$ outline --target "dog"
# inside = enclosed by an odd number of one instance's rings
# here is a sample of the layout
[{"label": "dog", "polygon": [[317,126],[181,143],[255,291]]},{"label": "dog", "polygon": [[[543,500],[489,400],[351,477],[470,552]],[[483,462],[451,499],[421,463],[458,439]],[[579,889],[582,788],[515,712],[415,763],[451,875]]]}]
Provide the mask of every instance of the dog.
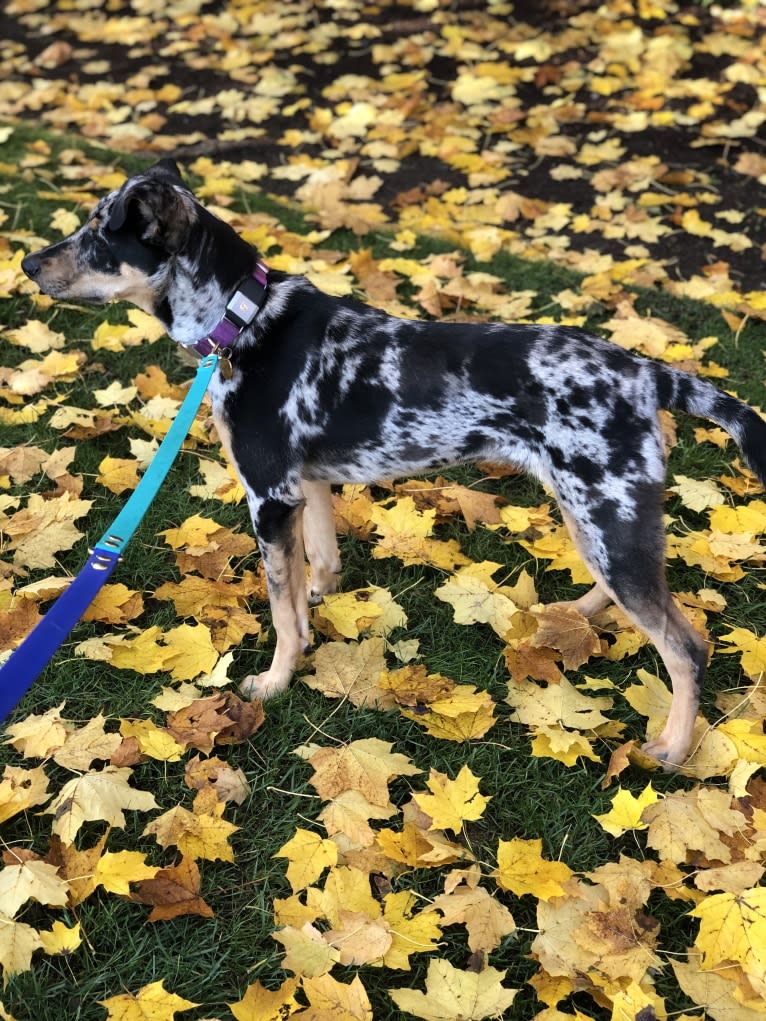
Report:
[{"label": "dog", "polygon": [[[663,512],[665,460],[657,410],[676,409],[712,420],[730,433],[761,482],[766,486],[766,424],[753,409],[701,379],[633,354],[578,329],[554,325],[446,323],[400,319],[351,299],[327,296],[302,277],[264,269],[254,248],[194,198],[173,160],[162,160],[101,200],[84,226],[68,237],[23,259],[23,271],[49,296],[100,303],[123,299],[158,317],[172,339],[203,354],[218,348],[222,357],[209,389],[218,436],[244,487],[267,578],[277,646],[269,669],[245,679],[240,690],[250,698],[266,698],[284,690],[309,642],[308,602],[335,591],[341,567],[331,504],[331,483],[357,483],[421,473],[476,460],[503,462],[532,473],[552,490],[575,543],[596,584],[571,604],[588,618],[614,601],[652,641],[667,669],[672,687],[672,705],[663,731],[643,749],[672,770],[688,755],[709,649],[675,605],[666,581]],[[306,589],[304,551],[310,566],[310,588]]]}]

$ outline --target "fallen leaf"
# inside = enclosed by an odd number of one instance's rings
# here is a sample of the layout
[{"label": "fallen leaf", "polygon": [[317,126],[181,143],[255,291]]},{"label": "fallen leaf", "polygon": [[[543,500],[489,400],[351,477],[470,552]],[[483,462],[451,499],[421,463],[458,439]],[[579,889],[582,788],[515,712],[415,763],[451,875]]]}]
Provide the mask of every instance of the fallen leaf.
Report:
[{"label": "fallen leaf", "polygon": [[389,994],[399,1009],[429,1021],[450,1021],[458,1017],[464,1021],[480,1021],[484,1018],[501,1016],[511,1005],[518,991],[501,985],[507,973],[488,966],[481,972],[460,971],[446,960],[432,959],[429,963],[426,979],[426,992],[409,989],[391,989]]}]

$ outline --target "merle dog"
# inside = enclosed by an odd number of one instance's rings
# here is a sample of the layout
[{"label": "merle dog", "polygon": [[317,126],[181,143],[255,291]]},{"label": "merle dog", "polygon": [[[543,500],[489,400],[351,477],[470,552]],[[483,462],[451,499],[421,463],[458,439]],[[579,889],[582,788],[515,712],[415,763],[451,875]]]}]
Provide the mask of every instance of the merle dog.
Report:
[{"label": "merle dog", "polygon": [[172,161],[164,160],[101,200],[85,226],[69,237],[24,259],[23,270],[50,296],[101,302],[124,298],[158,317],[174,340],[205,353],[220,343],[227,345],[210,390],[218,435],[243,484],[266,570],[277,642],[270,669],[242,682],[243,693],[264,698],[285,689],[309,640],[304,549],[311,568],[310,598],[334,591],[340,564],[330,498],[330,483],[367,482],[483,459],[508,463],[533,473],[553,490],[574,540],[597,584],[572,604],[588,617],[614,600],[653,641],[670,675],[674,695],[667,724],[645,749],[672,769],[688,755],[708,649],[673,602],[665,577],[663,511],[665,463],[657,410],[678,408],[722,425],[736,440],[761,482],[766,484],[766,424],[752,409],[700,379],[634,355],[577,329],[543,325],[461,324],[401,320],[355,301],[324,295],[304,278],[263,269],[253,248],[194,198]]}]

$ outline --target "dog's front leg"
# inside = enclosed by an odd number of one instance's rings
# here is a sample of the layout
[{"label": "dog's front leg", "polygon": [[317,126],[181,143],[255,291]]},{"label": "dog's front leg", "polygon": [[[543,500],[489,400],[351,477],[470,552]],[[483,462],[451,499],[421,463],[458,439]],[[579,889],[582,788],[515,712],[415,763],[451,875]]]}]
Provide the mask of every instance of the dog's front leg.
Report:
[{"label": "dog's front leg", "polygon": [[285,689],[288,685],[299,659],[309,643],[308,617],[302,529],[303,505],[287,503],[272,499],[260,501],[254,498],[250,502],[251,513],[266,573],[273,623],[277,638],[276,648],[271,665],[267,671],[246,677],[239,688],[242,694],[252,699],[265,699]]}]

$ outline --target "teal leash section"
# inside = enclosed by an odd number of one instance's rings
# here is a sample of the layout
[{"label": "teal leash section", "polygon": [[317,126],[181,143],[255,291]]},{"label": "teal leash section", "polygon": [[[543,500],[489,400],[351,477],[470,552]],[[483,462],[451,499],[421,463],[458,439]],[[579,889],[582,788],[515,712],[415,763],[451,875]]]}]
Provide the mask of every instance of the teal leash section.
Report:
[{"label": "teal leash section", "polygon": [[0,723],[7,717],[53,657],[95,596],[112,574],[127,544],[141,522],[173,463],[193,422],[219,360],[217,352],[203,356],[191,386],[173,422],[138,485],[112,524],[97,542],[83,568],[42,619],[0,668]]},{"label": "teal leash section", "polygon": [[191,426],[219,360],[218,354],[210,354],[201,360],[194,380],[175,418],[155,455],[128,501],[107,530],[100,538],[94,548],[121,554],[141,521],[158,491],[178,453]]}]

